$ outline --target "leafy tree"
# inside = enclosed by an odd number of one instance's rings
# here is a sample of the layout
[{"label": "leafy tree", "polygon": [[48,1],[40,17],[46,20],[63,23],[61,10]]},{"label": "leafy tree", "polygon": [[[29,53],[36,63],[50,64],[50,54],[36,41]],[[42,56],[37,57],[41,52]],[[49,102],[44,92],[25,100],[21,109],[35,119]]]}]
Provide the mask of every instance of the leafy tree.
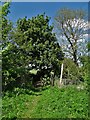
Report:
[{"label": "leafy tree", "polygon": [[90,69],[90,55],[89,57],[90,51],[90,42],[87,43],[88,53],[87,54],[82,56],[80,59],[80,60],[82,64],[82,68],[81,66],[82,72],[83,74],[82,75],[86,83],[90,84],[90,77],[89,73]]},{"label": "leafy tree", "polygon": [[1,16],[2,14],[2,32],[1,30],[2,38],[2,44],[0,44],[2,48],[2,62],[3,60],[2,65],[2,80],[3,90],[4,88],[9,81],[10,83],[9,77],[8,79],[9,73],[9,69],[11,69],[9,65],[10,65],[11,61],[10,61],[12,57],[9,57],[10,49],[9,49],[11,45],[10,42],[10,33],[12,29],[12,25],[11,21],[8,20],[8,14],[10,11],[9,12],[10,3],[8,2],[6,2],[2,4],[2,11]]},{"label": "leafy tree", "polygon": [[63,65],[64,63],[63,76],[63,83],[65,84],[69,84],[69,83],[73,84],[77,84],[84,80],[82,76],[81,68],[80,68],[74,63],[72,59],[68,58],[64,58]]},{"label": "leafy tree", "polygon": [[12,28],[12,24],[10,20],[8,20],[8,13],[10,13],[9,9],[10,5],[10,3],[9,2],[5,2],[2,6],[2,49],[4,49],[7,45],[9,41],[10,36],[9,35],[10,32]]},{"label": "leafy tree", "polygon": [[[30,81],[33,82],[34,85],[36,81],[44,80],[43,79],[44,76],[46,75],[50,77],[50,73],[52,69],[57,75],[60,65],[60,60],[64,59],[63,58],[63,53],[62,53],[60,45],[57,42],[57,40],[54,33],[52,33],[53,26],[49,26],[49,17],[44,14],[42,15],[37,15],[36,17],[32,17],[32,19],[27,19],[26,17],[18,20],[16,28],[12,30],[13,31],[9,34],[10,36],[10,40],[5,48],[4,50],[3,48],[3,61],[4,59],[3,65],[4,69],[3,70],[3,88],[7,89],[19,86],[20,87],[24,87],[30,83]],[[31,72],[34,71],[34,74]]]},{"label": "leafy tree", "polygon": [[88,51],[89,53],[90,49],[90,40],[87,45]]},{"label": "leafy tree", "polygon": [[[27,19],[26,17],[17,21],[17,27],[13,37],[15,43],[17,48],[21,55],[19,59],[21,65],[25,72],[26,70],[29,75],[30,73],[29,71],[34,69],[38,72],[37,73],[34,77],[33,81],[39,81],[45,74],[49,75],[51,70],[54,70],[55,73],[57,69],[60,65],[60,61],[63,57],[63,52],[62,54],[61,48],[57,42],[57,40],[54,33],[52,33],[53,26],[49,26],[49,17],[44,14],[42,15],[37,15],[36,17],[32,17],[32,19]],[[25,76],[25,73],[24,74]]]},{"label": "leafy tree", "polygon": [[78,65],[78,61],[81,55],[82,56],[84,54],[86,54],[85,48],[86,46],[86,41],[85,37],[87,32],[88,25],[86,19],[86,14],[84,10],[74,10],[66,8],[62,8],[64,9],[60,9],[57,13],[55,17],[55,27],[57,31],[55,32],[57,32],[57,36],[61,38],[60,39],[59,41],[62,45],[62,47],[64,51],[66,54],[66,56],[70,56],[68,57],[72,58],[76,65]]}]

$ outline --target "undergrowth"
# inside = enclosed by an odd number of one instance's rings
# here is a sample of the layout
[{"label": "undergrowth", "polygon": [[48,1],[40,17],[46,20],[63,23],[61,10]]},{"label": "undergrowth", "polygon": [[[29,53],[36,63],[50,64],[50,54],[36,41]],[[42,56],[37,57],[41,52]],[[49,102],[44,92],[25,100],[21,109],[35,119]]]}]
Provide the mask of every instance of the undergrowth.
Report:
[{"label": "undergrowth", "polygon": [[8,92],[3,96],[2,105],[3,103],[2,114],[2,118],[37,118],[87,118],[88,116],[88,91],[86,90],[80,90],[76,89],[76,87],[69,86],[67,87],[60,88],[54,87],[49,87],[46,89],[41,90],[43,91],[35,92],[30,91],[26,92],[27,91],[21,90],[24,91],[20,93],[19,89],[16,89],[17,93],[16,95],[15,90],[12,94]]}]

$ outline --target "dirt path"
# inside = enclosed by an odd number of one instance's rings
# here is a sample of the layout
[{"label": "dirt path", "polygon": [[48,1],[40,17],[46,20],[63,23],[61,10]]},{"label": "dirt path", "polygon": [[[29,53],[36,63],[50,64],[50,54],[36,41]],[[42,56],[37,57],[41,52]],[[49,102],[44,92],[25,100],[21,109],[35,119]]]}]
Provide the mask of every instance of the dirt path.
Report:
[{"label": "dirt path", "polygon": [[34,110],[35,109],[37,105],[39,100],[40,100],[40,95],[36,96],[33,96],[32,102],[30,101],[29,100],[26,104],[27,106],[27,110],[23,117],[24,118],[31,118]]}]

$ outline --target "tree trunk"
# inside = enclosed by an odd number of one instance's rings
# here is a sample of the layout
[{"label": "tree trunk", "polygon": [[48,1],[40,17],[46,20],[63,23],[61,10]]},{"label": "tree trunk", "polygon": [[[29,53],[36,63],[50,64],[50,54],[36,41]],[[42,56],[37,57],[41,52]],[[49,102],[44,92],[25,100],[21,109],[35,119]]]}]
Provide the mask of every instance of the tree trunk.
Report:
[{"label": "tree trunk", "polygon": [[77,59],[77,50],[75,50],[73,54],[74,63],[78,66]]},{"label": "tree trunk", "polygon": [[62,81],[63,69],[63,64],[62,62],[61,69],[60,80],[60,84],[61,86],[63,82]]}]

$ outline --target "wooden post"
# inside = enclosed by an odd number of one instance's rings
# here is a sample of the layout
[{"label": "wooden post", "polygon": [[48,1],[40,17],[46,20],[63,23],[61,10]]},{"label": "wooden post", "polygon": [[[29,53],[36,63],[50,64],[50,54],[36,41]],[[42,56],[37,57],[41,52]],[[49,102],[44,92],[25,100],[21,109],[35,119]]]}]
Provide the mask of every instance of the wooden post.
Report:
[{"label": "wooden post", "polygon": [[62,85],[62,81],[63,69],[63,64],[62,62],[61,69],[60,80],[60,85]]}]

